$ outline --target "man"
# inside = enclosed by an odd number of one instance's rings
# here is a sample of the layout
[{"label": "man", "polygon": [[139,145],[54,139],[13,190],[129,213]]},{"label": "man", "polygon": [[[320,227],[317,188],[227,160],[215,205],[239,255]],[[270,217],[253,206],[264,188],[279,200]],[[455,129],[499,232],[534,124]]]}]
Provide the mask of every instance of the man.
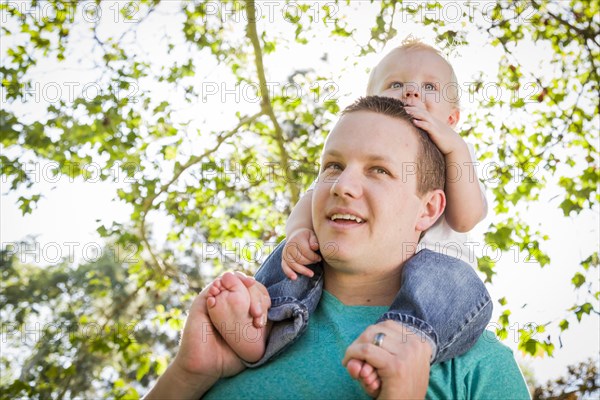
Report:
[{"label": "man", "polygon": [[[443,158],[425,133],[415,128],[399,100],[379,97],[368,97],[359,100],[347,109],[328,137],[323,152],[320,176],[313,195],[313,225],[322,248],[323,264],[315,279],[324,289],[307,331],[285,351],[272,361],[259,368],[244,370],[241,362],[219,336],[207,316],[205,289],[194,302],[184,330],[180,349],[175,359],[147,397],[197,398],[206,392],[207,398],[249,397],[272,398],[367,398],[358,381],[368,390],[369,378],[375,374],[381,382],[380,398],[423,398],[428,387],[426,378],[430,376],[428,397],[455,398],[528,398],[527,389],[510,351],[492,338],[484,337],[465,355],[433,367],[429,375],[430,347],[402,325],[392,321],[375,324],[378,316],[388,308],[400,290],[403,263],[414,254],[419,238],[441,215],[445,207]],[[261,286],[241,277],[255,298],[260,298]],[[217,380],[236,375],[233,379]]]}]

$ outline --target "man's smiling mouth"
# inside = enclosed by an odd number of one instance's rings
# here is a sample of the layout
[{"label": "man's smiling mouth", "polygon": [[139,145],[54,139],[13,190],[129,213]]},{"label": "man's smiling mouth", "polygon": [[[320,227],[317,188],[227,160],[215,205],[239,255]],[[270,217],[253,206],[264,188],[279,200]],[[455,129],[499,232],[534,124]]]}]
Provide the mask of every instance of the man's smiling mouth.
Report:
[{"label": "man's smiling mouth", "polygon": [[361,218],[351,214],[343,214],[337,213],[330,216],[330,220],[335,221],[353,221],[359,223],[359,224],[364,223],[364,220]]}]

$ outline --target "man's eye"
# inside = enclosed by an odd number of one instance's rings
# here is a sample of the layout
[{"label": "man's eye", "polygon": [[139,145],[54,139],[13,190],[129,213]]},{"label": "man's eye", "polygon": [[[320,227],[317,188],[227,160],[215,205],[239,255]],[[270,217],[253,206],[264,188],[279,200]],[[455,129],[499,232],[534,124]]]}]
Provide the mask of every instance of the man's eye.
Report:
[{"label": "man's eye", "polygon": [[389,173],[385,168],[379,167],[374,167],[373,171],[374,170],[377,174],[382,174],[389,175]]},{"label": "man's eye", "polygon": [[393,82],[390,84],[390,88],[394,89],[398,89],[403,87],[403,83],[401,82]]},{"label": "man's eye", "polygon": [[323,170],[340,170],[342,169],[340,165],[341,164],[335,163],[328,163],[324,165]]},{"label": "man's eye", "polygon": [[435,84],[431,83],[425,83],[424,85],[424,89],[428,91],[436,90],[436,88]]}]

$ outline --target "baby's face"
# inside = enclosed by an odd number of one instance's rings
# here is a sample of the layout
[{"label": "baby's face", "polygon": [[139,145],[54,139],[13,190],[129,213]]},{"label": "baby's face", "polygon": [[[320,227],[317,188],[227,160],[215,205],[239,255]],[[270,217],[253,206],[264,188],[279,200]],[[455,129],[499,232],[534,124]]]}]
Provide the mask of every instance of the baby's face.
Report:
[{"label": "baby's face", "polygon": [[446,62],[438,55],[431,51],[423,49],[397,49],[388,54],[376,67],[369,89],[368,95],[377,95],[398,98],[406,104],[425,109],[434,117],[454,127],[458,121],[457,106],[450,100],[456,95],[458,88],[457,84],[452,79],[452,72]]}]

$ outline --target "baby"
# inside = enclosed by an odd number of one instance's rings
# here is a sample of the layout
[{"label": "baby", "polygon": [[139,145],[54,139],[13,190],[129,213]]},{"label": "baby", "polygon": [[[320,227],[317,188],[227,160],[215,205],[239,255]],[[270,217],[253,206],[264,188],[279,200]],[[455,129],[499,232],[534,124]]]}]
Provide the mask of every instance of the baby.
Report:
[{"label": "baby", "polygon": [[[367,94],[398,98],[404,102],[416,126],[425,130],[444,155],[447,167],[445,190],[447,201],[445,214],[423,237],[419,245],[420,251],[403,265],[401,290],[389,311],[379,320],[392,319],[408,326],[429,342],[432,348],[432,363],[438,363],[465,353],[475,342],[489,321],[492,307],[489,294],[468,263],[474,263],[475,257],[464,244],[468,242],[466,235],[487,214],[487,202],[475,172],[473,151],[454,129],[460,118],[458,84],[452,65],[435,49],[418,41],[412,40],[393,50],[382,59],[372,71],[368,83]],[[273,322],[271,309],[268,324],[253,324],[253,319],[249,312],[250,297],[247,289],[234,274],[228,273],[213,283],[208,301],[208,309],[212,322],[233,350],[250,366],[260,365],[295,339],[268,338],[272,324],[293,323],[297,316],[278,317]],[[294,297],[302,300],[311,286],[306,282],[314,277],[321,259],[318,240],[313,230],[311,212],[312,192],[310,189],[298,203],[289,218],[286,226],[287,240],[283,248],[281,244],[260,268],[256,278],[266,286],[275,305],[277,296],[286,296],[285,290],[294,291]],[[359,380],[369,395],[376,396],[381,384],[376,370],[369,365],[352,360],[347,367],[351,375]],[[417,295],[424,290],[440,292],[440,297],[433,303]],[[278,336],[282,332],[289,336],[289,330],[278,329]],[[298,336],[303,330],[296,330]]]}]

